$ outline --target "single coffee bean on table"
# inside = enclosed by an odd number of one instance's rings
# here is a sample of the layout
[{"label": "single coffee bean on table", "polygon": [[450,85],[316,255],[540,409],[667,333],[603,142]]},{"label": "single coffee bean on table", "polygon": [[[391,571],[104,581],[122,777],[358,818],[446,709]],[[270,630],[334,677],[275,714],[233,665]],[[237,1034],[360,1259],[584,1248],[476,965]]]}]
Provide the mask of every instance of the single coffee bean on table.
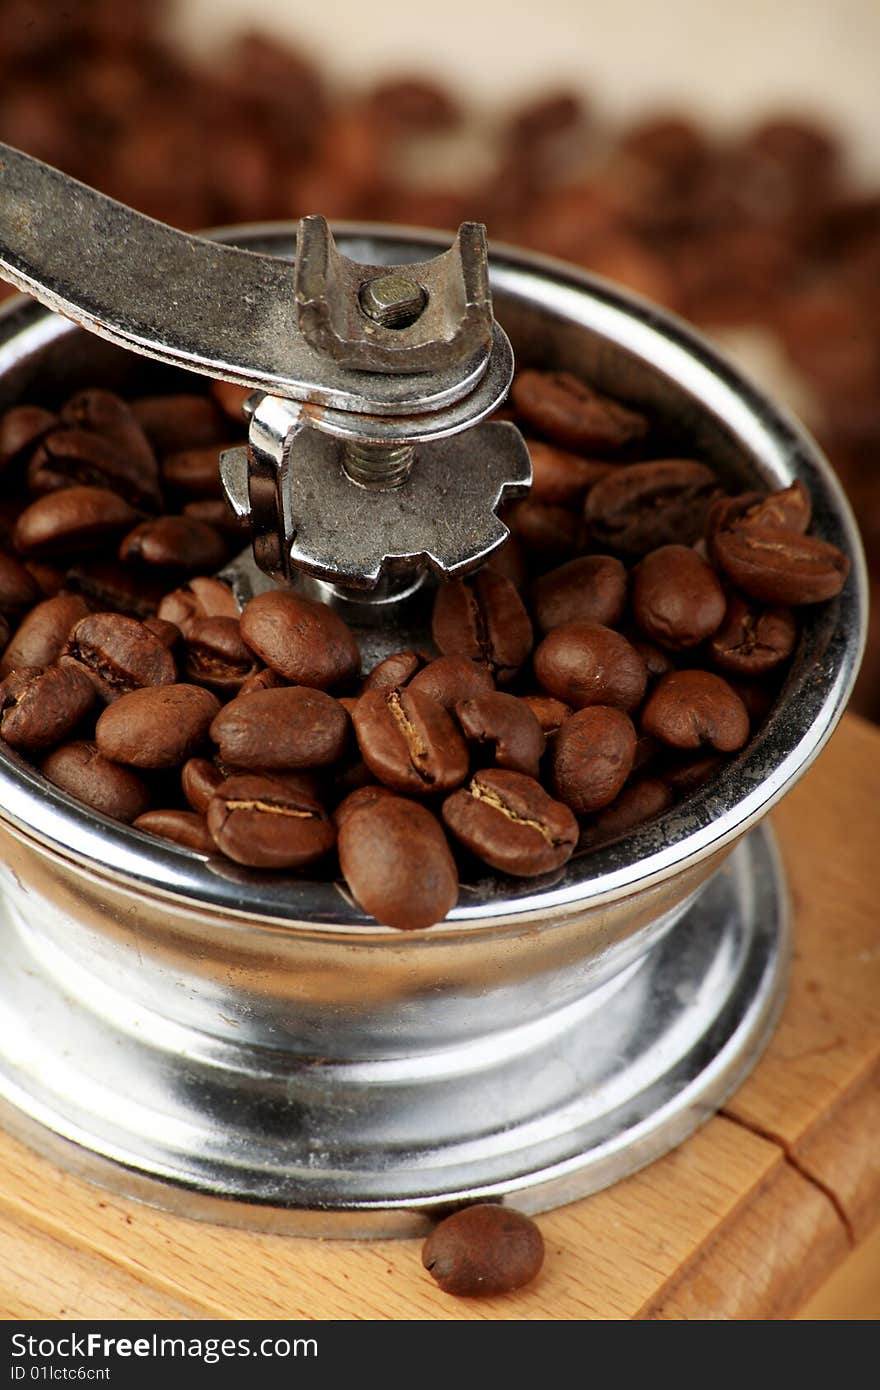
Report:
[{"label": "single coffee bean on table", "polygon": [[453,1295],[467,1297],[500,1295],[522,1287],[536,1278],[543,1264],[545,1249],[540,1229],[530,1218],[506,1206],[484,1203],[464,1208],[441,1221],[430,1234],[423,1245],[422,1262],[442,1290]]}]

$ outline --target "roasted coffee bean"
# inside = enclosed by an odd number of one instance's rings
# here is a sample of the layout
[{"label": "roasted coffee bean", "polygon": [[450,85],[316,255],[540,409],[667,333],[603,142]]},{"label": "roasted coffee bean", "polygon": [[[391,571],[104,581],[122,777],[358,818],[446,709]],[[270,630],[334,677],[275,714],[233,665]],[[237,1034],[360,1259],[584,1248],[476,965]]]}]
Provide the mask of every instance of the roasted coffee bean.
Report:
[{"label": "roasted coffee bean", "polygon": [[11,671],[25,667],[48,668],[58,660],[66,644],[71,630],[89,611],[87,603],[78,595],[60,594],[38,604],[27,613],[14,633],[0,661],[0,676],[7,676]]},{"label": "roasted coffee bean", "polygon": [[[333,814],[333,819],[338,831],[342,829],[343,824],[354,811],[372,806],[378,801],[384,799],[398,799],[390,789],[378,783],[370,782],[359,787],[345,795],[336,808]],[[406,802],[410,807],[418,803]]]},{"label": "roasted coffee bean", "polygon": [[429,696],[448,710],[452,710],[458,701],[479,695],[494,689],[492,676],[488,668],[465,657],[453,656],[442,656],[427,663],[409,682],[409,688]]},{"label": "roasted coffee bean", "polygon": [[474,854],[492,867],[515,876],[530,876],[554,871],[568,860],[578,840],[577,823],[569,808],[551,797],[537,781],[517,772],[499,769],[487,769],[474,774],[467,787],[453,793],[443,804],[443,820],[452,834]]},{"label": "roasted coffee bean", "polygon": [[8,489],[5,495],[0,495],[0,546],[12,549],[14,528],[22,511],[26,505],[26,499],[18,495],[9,495]]},{"label": "roasted coffee bean", "polygon": [[209,618],[228,618],[239,619],[241,610],[231,588],[221,580],[204,576],[197,576],[187,585],[164,596],[159,603],[157,617],[172,622],[184,632],[191,621]]},{"label": "roasted coffee bean", "polygon": [[325,690],[344,685],[356,675],[360,664],[359,652],[353,635],[342,619],[330,608],[290,592],[276,590],[259,595],[249,602],[242,613],[240,629],[244,641],[267,665],[292,684],[306,685]]},{"label": "roasted coffee bean", "polygon": [[718,569],[718,563],[715,551],[715,538],[721,531],[730,530],[747,513],[759,505],[763,499],[761,494],[754,492],[747,492],[732,497],[728,496],[717,497],[710,506],[707,514],[703,542],[709,559]]},{"label": "roasted coffee bean", "polygon": [[746,708],[752,729],[762,724],[775,703],[776,691],[773,685],[768,682],[756,679],[751,680],[726,672],[727,682],[742,701]]},{"label": "roasted coffee bean", "polygon": [[539,763],[545,749],[545,737],[537,719],[526,703],[514,696],[495,691],[490,691],[471,698],[460,700],[455,704],[455,713],[466,739],[479,748],[489,748],[491,760],[496,766],[520,772],[533,778],[538,778]]},{"label": "roasted coffee bean", "polygon": [[514,504],[505,511],[504,520],[526,554],[543,566],[578,554],[584,547],[585,530],[582,518],[573,510],[528,498]]},{"label": "roasted coffee bean", "polygon": [[155,614],[165,588],[160,578],[128,569],[117,560],[94,558],[72,566],[64,576],[64,587],[71,591],[83,595],[95,611],[119,611],[143,620]]},{"label": "roasted coffee bean", "polygon": [[157,769],[176,767],[193,755],[206,738],[211,724],[220,707],[216,696],[204,688],[185,683],[139,689],[126,694],[107,707],[97,722],[95,737],[99,751],[113,761],[140,768]]},{"label": "roasted coffee bean", "polygon": [[230,778],[221,784],[209,803],[207,818],[209,831],[217,847],[228,857],[241,864],[258,868],[302,868],[322,858],[333,848],[336,838],[335,827],[322,806],[311,797],[290,789],[285,783],[274,778],[252,774],[242,774]]},{"label": "roasted coffee bean", "polygon": [[12,407],[0,416],[0,472],[25,457],[37,446],[47,433],[58,425],[58,418],[51,412],[39,406],[26,404]]},{"label": "roasted coffee bean", "polygon": [[79,485],[108,488],[136,507],[154,511],[162,506],[162,498],[155,459],[146,464],[135,454],[129,452],[113,440],[87,430],[67,428],[54,430],[45,438],[32,455],[27,472],[28,487],[32,495],[38,497],[61,489]]},{"label": "roasted coffee bean", "polygon": [[521,697],[524,703],[529,707],[536,718],[544,734],[548,735],[556,731],[572,712],[571,707],[551,696],[527,694]]},{"label": "roasted coffee bean", "polygon": [[610,471],[613,466],[605,462],[589,459],[538,440],[528,440],[528,448],[532,463],[533,479],[530,496],[536,501],[556,505],[567,506],[578,505],[590,488]]},{"label": "roasted coffee bean", "polygon": [[24,562],[24,566],[38,587],[42,598],[49,598],[57,596],[62,590],[72,588],[67,582],[65,570],[46,561],[40,561],[29,559]]},{"label": "roasted coffee bean", "polygon": [[241,424],[245,422],[244,403],[252,393],[251,388],[224,381],[212,381],[210,389],[213,397],[223,412],[233,420]]},{"label": "roasted coffee bean", "polygon": [[744,138],[740,147],[742,156],[737,167],[738,178],[744,178],[750,172],[760,184],[769,183],[772,198],[791,204],[803,197],[812,202],[818,188],[825,188],[834,176],[840,160],[840,150],[836,140],[825,130],[802,118],[779,116],[764,120]]},{"label": "roasted coffee bean", "polygon": [[550,776],[555,794],[579,816],[607,807],[619,794],[632,770],[636,748],[636,733],[630,718],[617,708],[597,705],[575,712],[561,727],[552,741],[550,752]]},{"label": "roasted coffee bean", "polygon": [[554,442],[573,450],[612,455],[645,438],[648,428],[646,417],[601,394],[571,373],[528,369],[518,373],[511,389],[511,397],[520,416],[538,432]]},{"label": "roasted coffee bean", "polygon": [[645,777],[625,787],[611,804],[599,813],[581,840],[590,848],[613,840],[665,812],[673,803],[672,793],[666,783],[658,778]]},{"label": "roasted coffee bean", "polygon": [[696,749],[708,746],[722,752],[736,751],[746,743],[749,735],[749,717],[743,702],[720,676],[701,670],[674,671],[662,678],[648,700],[642,713],[642,727],[645,732],[673,747],[684,749]]},{"label": "roasted coffee bean", "polygon": [[216,446],[210,445],[199,449],[190,449],[168,455],[162,461],[161,474],[164,485],[169,492],[184,496],[188,499],[205,500],[221,498],[223,493],[219,469],[220,450],[233,445]]},{"label": "roasted coffee bean", "polygon": [[420,76],[410,76],[385,78],[375,85],[365,98],[366,116],[392,131],[408,135],[413,131],[435,131],[448,129],[456,125],[462,116],[458,105],[444,88]]},{"label": "roasted coffee bean", "polygon": [[[374,775],[358,753],[344,761],[338,768],[332,770],[332,778],[329,784],[330,788],[327,799],[332,802],[338,803],[356,790],[376,785]],[[347,714],[354,712],[346,706]]]},{"label": "roasted coffee bean", "polygon": [[215,760],[220,768],[225,770],[226,777],[241,775],[256,775],[265,776],[285,787],[291,792],[304,796],[323,804],[328,798],[326,794],[327,784],[322,770],[312,771],[305,770],[293,771],[285,771],[230,767],[217,757]]},{"label": "roasted coffee bean", "polygon": [[399,796],[383,795],[373,788],[364,788],[347,798],[337,813],[339,859],[342,872],[355,899],[364,911],[381,923],[399,930],[425,929],[443,920],[458,899],[458,871],[440,824],[425,807]]},{"label": "roasted coffee bean", "polygon": [[505,135],[515,150],[522,151],[524,147],[528,157],[546,158],[548,153],[560,138],[582,128],[588,116],[582,98],[573,92],[562,90],[542,95],[516,110],[509,121]]},{"label": "roasted coffee bean", "polygon": [[87,388],[71,396],[61,410],[61,420],[65,426],[92,432],[110,439],[156,481],[158,477],[158,467],[154,450],[127,403],[113,392],[100,388]]},{"label": "roasted coffee bean", "polygon": [[444,655],[463,656],[486,666],[501,685],[511,681],[529,657],[532,646],[532,628],[527,612],[513,584],[488,570],[482,570],[470,581],[452,581],[440,586],[436,595],[432,620],[432,633],[435,643]]},{"label": "roasted coffee bean", "polygon": [[673,659],[668,652],[641,637],[631,636],[630,639],[634,648],[641,657],[645,664],[649,683],[652,683],[676,667]]},{"label": "roasted coffee bean", "polygon": [[714,539],[714,554],[718,564],[740,590],[752,598],[771,605],[797,606],[818,603],[834,597],[841,591],[850,569],[849,558],[835,546],[811,536],[803,536],[793,531],[772,528],[768,525],[741,527],[718,531]]},{"label": "roasted coffee bean", "polygon": [[812,509],[810,495],[804,484],[797,481],[789,487],[775,492],[754,502],[739,513],[736,524],[751,527],[790,530],[802,535],[808,531],[811,520]]},{"label": "roasted coffee bean", "polygon": [[718,490],[718,482],[712,469],[702,463],[685,459],[665,459],[652,462],[631,464],[613,471],[590,490],[585,503],[585,517],[594,543],[628,555],[641,555],[660,546],[675,543],[693,544],[703,533],[710,505]]},{"label": "roasted coffee bean", "polygon": [[235,515],[225,497],[219,499],[205,499],[188,502],[183,506],[182,513],[184,517],[212,527],[230,544],[243,544],[249,534],[247,522]]},{"label": "roasted coffee bean", "polygon": [[144,626],[159,639],[163,646],[172,651],[182,642],[183,636],[182,632],[175,624],[156,617],[144,618]]},{"label": "roasted coffee bean", "polygon": [[236,515],[226,498],[208,498],[198,502],[187,502],[184,508],[184,517],[203,525],[210,525],[228,544],[241,547],[246,544],[249,533],[246,522]]},{"label": "roasted coffee bean", "polygon": [[41,773],[53,784],[101,814],[129,824],[148,810],[151,799],[150,792],[143,780],[130,769],[110,761],[101,755],[93,741],[68,742],[52,751],[40,764]]},{"label": "roasted coffee bean", "polygon": [[517,537],[512,534],[491,556],[487,564],[487,568],[511,582],[518,592],[524,590],[528,583],[529,575],[524,549]]},{"label": "roasted coffee bean", "polygon": [[617,143],[618,150],[630,166],[646,165],[650,168],[674,172],[678,177],[705,167],[712,153],[705,135],[690,118],[673,112],[640,119],[622,131]]},{"label": "roasted coffee bean", "polygon": [[537,580],[531,591],[530,607],[538,629],[545,634],[561,624],[576,621],[587,621],[613,627],[619,622],[625,608],[627,592],[627,574],[619,559],[602,555],[589,555],[573,560],[551,571]]},{"label": "roasted coffee bean", "polygon": [[40,587],[28,569],[12,556],[0,551],[0,613],[8,616],[16,614],[40,601],[41,595]]},{"label": "roasted coffee bean", "polygon": [[243,769],[256,768],[270,772],[329,766],[339,760],[344,752],[349,730],[348,715],[336,699],[320,690],[299,686],[257,691],[233,700],[215,717],[210,732],[224,763]]},{"label": "roasted coffee bean", "polygon": [[204,854],[213,854],[217,848],[209,831],[205,817],[195,812],[178,809],[156,809],[141,815],[134,821],[133,828],[173,842],[185,848]]},{"label": "roasted coffee bean", "polygon": [[176,662],[166,645],[139,620],[116,613],[98,613],[83,617],[71,631],[60,659],[62,665],[74,665],[89,677],[100,699],[110,703],[129,691],[147,686],[174,684],[177,678]]},{"label": "roasted coffee bean", "polygon": [[658,762],[662,746],[658,741],[645,733],[638,734],[632,772],[633,774],[644,771],[647,767]]},{"label": "roasted coffee bean", "polygon": [[227,543],[212,526],[185,516],[163,516],[140,524],[127,534],[120,545],[119,557],[124,563],[192,571],[217,569],[222,566],[228,555]]},{"label": "roasted coffee bean", "polygon": [[378,663],[364,679],[362,686],[362,691],[373,689],[388,689],[406,685],[424,664],[423,658],[413,651],[402,651],[392,654]]},{"label": "roasted coffee bean", "polygon": [[761,608],[738,595],[732,595],[728,601],[724,622],[712,638],[709,647],[712,663],[726,673],[743,676],[762,676],[774,670],[791,656],[795,646],[798,631],[797,620],[789,608]]},{"label": "roasted coffee bean", "polygon": [[194,618],[187,624],[183,657],[183,671],[188,681],[204,685],[222,695],[236,693],[247,678],[257,672],[259,664],[251,651],[241,639],[239,619],[231,617],[214,617],[210,618]]},{"label": "roasted coffee bean", "polygon": [[597,623],[573,622],[554,628],[542,641],[535,652],[534,667],[539,684],[550,694],[576,709],[592,705],[613,705],[630,711],[640,705],[645,693],[648,678],[645,663],[631,644],[618,632]]},{"label": "roasted coffee bean", "polygon": [[[285,684],[281,677],[269,668],[263,668],[245,679],[238,692],[239,696],[245,696],[261,690],[282,688]],[[348,703],[343,697],[338,700],[348,710]],[[352,706],[356,701],[352,700]]]},{"label": "roasted coffee bean", "polygon": [[676,796],[686,796],[715,776],[724,766],[727,759],[717,752],[695,756],[677,756],[665,761],[662,767],[662,779]]},{"label": "roasted coffee bean", "polygon": [[425,694],[407,687],[402,689],[368,691],[360,697],[352,717],[363,760],[376,778],[396,791],[421,796],[447,791],[461,783],[469,772],[467,748],[451,717],[442,706]]},{"label": "roasted coffee bean", "polygon": [[8,675],[0,685],[0,738],[17,750],[32,753],[46,750],[65,740],[90,711],[95,701],[95,693],[91,683],[83,673],[75,669],[54,666],[45,670],[23,667]]},{"label": "roasted coffee bean", "polygon": [[212,397],[189,394],[179,394],[140,398],[132,403],[131,410],[158,455],[163,456],[184,450],[213,445],[222,445],[228,436],[229,426]]},{"label": "roasted coffee bean", "polygon": [[662,647],[677,651],[695,646],[717,631],[724,617],[726,604],[722,587],[712,567],[693,549],[680,545],[668,545],[653,551],[642,560],[633,573],[632,606],[636,621],[644,634]]},{"label": "roasted coffee bean", "polygon": [[93,550],[107,543],[137,520],[135,512],[125,500],[109,489],[87,486],[75,486],[54,492],[37,499],[19,517],[14,534],[15,549],[21,554],[37,558]]},{"label": "roasted coffee bean", "polygon": [[210,799],[228,775],[213,762],[205,758],[194,757],[187,760],[181,770],[181,787],[184,796],[192,809],[202,816],[206,815]]},{"label": "roasted coffee bean", "polygon": [[453,1295],[466,1297],[500,1295],[524,1286],[537,1277],[544,1259],[544,1243],[538,1226],[526,1216],[510,1208],[493,1204],[478,1204],[459,1210],[439,1223],[425,1241],[422,1252],[422,1263],[443,1291]]}]

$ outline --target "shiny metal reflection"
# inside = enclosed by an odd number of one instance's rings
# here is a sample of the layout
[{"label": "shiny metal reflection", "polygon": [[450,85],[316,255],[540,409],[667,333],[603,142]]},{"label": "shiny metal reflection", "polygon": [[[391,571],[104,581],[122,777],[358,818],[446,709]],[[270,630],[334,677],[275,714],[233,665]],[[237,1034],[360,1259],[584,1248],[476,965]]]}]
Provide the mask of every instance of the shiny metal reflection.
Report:
[{"label": "shiny metal reflection", "polygon": [[[784,690],[759,735],[716,781],[654,823],[536,883],[487,877],[467,886],[451,918],[425,934],[400,935],[366,920],[338,884],[252,874],[150,839],[84,810],[6,750],[0,750],[0,831],[6,892],[1,928],[9,967],[0,980],[0,1089],[11,1124],[101,1181],[188,1212],[286,1229],[400,1234],[417,1220],[406,1213],[488,1192],[534,1210],[612,1181],[675,1143],[717,1105],[753,1062],[781,999],[787,932],[780,873],[763,832],[742,838],[805,771],[834,729],[852,687],[864,638],[866,580],[855,526],[835,478],[809,438],[695,335],[658,311],[560,265],[498,248],[491,269],[496,311],[521,361],[568,366],[661,417],[672,447],[685,438],[731,479],[780,486],[803,477],[814,497],[817,531],[853,556],[853,572],[840,599],[809,613]],[[69,390],[98,378],[121,386],[144,365],[30,304],[18,301],[0,320],[0,401]],[[347,254],[378,263],[419,259],[432,236],[349,227],[338,238]],[[227,233],[243,246],[292,256],[292,230],[282,227]],[[155,386],[177,378],[156,367]]]}]

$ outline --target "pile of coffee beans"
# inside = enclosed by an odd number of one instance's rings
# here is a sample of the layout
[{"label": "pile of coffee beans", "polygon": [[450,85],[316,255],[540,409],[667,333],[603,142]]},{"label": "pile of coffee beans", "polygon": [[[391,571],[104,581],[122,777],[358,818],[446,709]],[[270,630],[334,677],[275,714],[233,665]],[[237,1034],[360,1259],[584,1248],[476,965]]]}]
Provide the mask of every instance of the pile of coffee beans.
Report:
[{"label": "pile of coffee beans", "polygon": [[122,7],[117,0],[0,0],[0,138],[167,222],[187,228],[315,214],[448,228],[465,219],[485,220],[491,236],[558,256],[608,276],[712,329],[759,328],[798,380],[797,402],[842,476],[862,526],[874,583],[872,633],[853,703],[861,712],[880,719],[880,195],[853,173],[847,151],[833,131],[803,112],[770,115],[738,133],[720,134],[681,111],[664,111],[624,126],[612,125],[582,92],[553,91],[505,114],[472,108],[424,76],[405,74],[341,91],[302,51],[252,31],[198,56],[182,52],[170,36],[175,4],[152,0]]},{"label": "pile of coffee beans", "polygon": [[810,497],[799,482],[773,495],[727,493],[712,468],[697,459],[661,456],[654,421],[568,373],[525,369],[517,376],[506,408],[528,437],[535,479],[529,496],[506,510],[510,538],[492,561],[472,577],[439,585],[433,598],[432,649],[399,651],[364,673],[355,637],[336,611],[290,589],[256,595],[241,612],[231,587],[214,575],[246,542],[221,493],[218,452],[243,436],[242,390],[218,384],[204,394],[169,394],[126,401],[102,387],[79,391],[57,409],[19,404],[0,417],[0,462],[5,484],[0,526],[0,738],[57,786],[100,813],[204,855],[222,855],[247,868],[343,878],[365,912],[394,929],[426,928],[442,920],[457,901],[460,881],[492,870],[519,878],[557,873],[575,852],[585,853],[668,809],[744,747],[771,705],[798,638],[797,609],[834,598],[847,578],[848,559],[810,532]]}]

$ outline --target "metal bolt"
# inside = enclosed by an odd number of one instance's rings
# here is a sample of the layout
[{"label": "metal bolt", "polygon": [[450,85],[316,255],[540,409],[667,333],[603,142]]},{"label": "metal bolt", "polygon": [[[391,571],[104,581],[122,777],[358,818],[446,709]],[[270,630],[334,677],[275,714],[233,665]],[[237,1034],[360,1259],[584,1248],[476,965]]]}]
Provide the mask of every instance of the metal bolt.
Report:
[{"label": "metal bolt", "polygon": [[408,476],[414,460],[414,448],[410,445],[381,445],[348,441],[343,450],[343,467],[349,479],[360,486],[372,490],[388,490],[400,486]]},{"label": "metal bolt", "polygon": [[374,323],[386,328],[399,329],[408,327],[419,318],[428,300],[428,295],[424,288],[408,276],[397,270],[377,277],[362,285],[359,297],[362,310]]}]

